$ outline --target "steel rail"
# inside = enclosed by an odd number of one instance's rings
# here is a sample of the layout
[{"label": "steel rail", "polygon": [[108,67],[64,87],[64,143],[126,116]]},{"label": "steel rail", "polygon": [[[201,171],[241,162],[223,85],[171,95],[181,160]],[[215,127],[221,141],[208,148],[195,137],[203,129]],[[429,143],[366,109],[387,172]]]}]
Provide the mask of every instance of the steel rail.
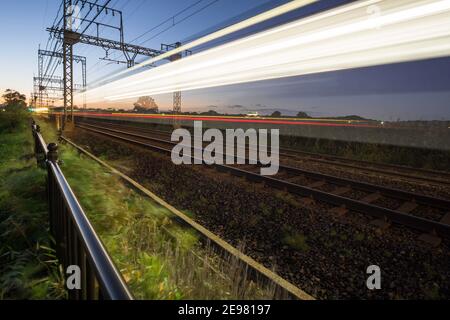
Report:
[{"label": "steel rail", "polygon": [[[290,157],[288,158],[296,157],[296,154],[313,157],[315,162],[355,169],[383,174],[386,175],[401,177],[425,182],[442,184],[446,185],[450,185],[450,172],[441,171],[410,167],[406,166],[383,163],[379,163],[361,160],[351,159],[338,156],[329,155],[304,151],[288,148],[280,148],[280,156]],[[162,130],[157,130],[135,127],[129,125],[119,124],[114,124],[110,122],[103,122],[103,124],[107,123],[109,125],[127,127],[133,130],[139,131],[154,132],[157,134],[170,136],[170,132]],[[397,170],[415,171],[424,175],[440,175],[449,179],[443,179],[402,172]],[[392,169],[396,171],[382,169],[382,167]],[[84,123],[91,122],[83,120]],[[97,123],[102,123],[99,121],[93,121]],[[381,168],[373,167],[377,166]]]},{"label": "steel rail", "polygon": [[[443,209],[450,209],[450,201],[445,199],[433,197],[421,194],[401,190],[373,184],[340,177],[333,176],[321,173],[306,170],[294,167],[283,165],[279,165],[280,170],[300,175],[304,175],[319,180],[324,180],[333,184],[353,187],[359,190],[372,193],[378,192],[386,197],[399,199],[405,201],[412,201],[427,206]],[[88,124],[83,124],[94,128],[101,129],[113,132],[150,140],[171,145],[176,145],[177,143],[170,141],[147,136],[136,133],[104,127],[100,127]]]},{"label": "steel rail", "polygon": [[[342,157],[326,155],[323,154],[283,148],[284,154],[293,157],[292,153],[294,153],[312,157],[315,162],[317,162],[355,169],[383,174],[417,180],[425,182],[429,182],[441,184],[450,185],[450,173],[442,171],[436,171],[397,165],[371,162],[362,160],[347,159]],[[432,177],[428,177],[407,173],[403,173],[398,171],[386,170],[379,168],[375,168],[374,166],[384,167],[396,170],[413,170],[420,173],[438,175],[449,177],[449,180],[446,180]],[[359,165],[343,162],[352,162],[362,164]],[[316,159],[318,158],[326,158],[324,159]]]},{"label": "steel rail", "polygon": [[[337,206],[345,206],[346,209],[355,211],[394,222],[422,232],[436,234],[448,238],[450,237],[450,226],[442,223],[422,218],[386,208],[381,207],[367,203],[314,189],[289,182],[266,176],[264,176],[248,171],[239,169],[231,166],[218,164],[212,164],[218,171],[230,173],[237,176],[246,178],[250,181],[257,182],[262,182],[269,186],[305,197],[312,197],[317,200],[322,201]],[[156,146],[146,143],[96,129],[79,126],[86,130],[113,138],[142,147],[144,147],[170,156],[171,150]],[[190,159],[196,159],[192,155]]]}]

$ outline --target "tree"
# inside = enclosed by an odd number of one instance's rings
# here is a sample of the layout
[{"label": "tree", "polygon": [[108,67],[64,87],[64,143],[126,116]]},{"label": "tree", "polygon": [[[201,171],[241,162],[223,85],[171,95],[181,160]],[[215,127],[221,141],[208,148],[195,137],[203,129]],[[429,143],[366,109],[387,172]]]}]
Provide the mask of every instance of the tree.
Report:
[{"label": "tree", "polygon": [[310,117],[306,112],[300,111],[297,113],[297,117],[300,118],[310,118]]},{"label": "tree", "polygon": [[144,97],[140,97],[136,103],[134,103],[134,107],[133,111],[135,112],[142,113],[157,113],[159,112],[159,108],[154,99],[148,96],[142,96]]},{"label": "tree", "polygon": [[220,114],[216,111],[214,110],[210,110],[206,112],[202,112],[201,115],[216,116]]},{"label": "tree", "polygon": [[26,104],[26,96],[16,91],[10,90],[12,89],[7,89],[3,95],[2,97],[5,101],[5,110],[14,112],[19,111],[25,111],[27,107]]},{"label": "tree", "polygon": [[280,111],[274,111],[271,116],[272,117],[281,117],[281,115],[282,115]]}]

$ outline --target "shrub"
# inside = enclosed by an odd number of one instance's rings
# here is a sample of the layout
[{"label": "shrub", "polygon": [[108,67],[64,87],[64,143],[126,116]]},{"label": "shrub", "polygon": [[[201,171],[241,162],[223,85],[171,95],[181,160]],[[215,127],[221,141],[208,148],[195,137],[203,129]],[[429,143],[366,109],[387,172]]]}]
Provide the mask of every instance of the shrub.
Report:
[{"label": "shrub", "polygon": [[310,248],[308,244],[307,243],[306,236],[303,234],[299,233],[295,233],[293,234],[287,234],[283,239],[283,243],[297,250],[304,252],[308,252]]},{"label": "shrub", "polygon": [[27,112],[22,110],[18,111],[11,112],[7,111],[0,112],[0,133],[6,133],[17,132],[25,128],[27,124],[29,118]]}]

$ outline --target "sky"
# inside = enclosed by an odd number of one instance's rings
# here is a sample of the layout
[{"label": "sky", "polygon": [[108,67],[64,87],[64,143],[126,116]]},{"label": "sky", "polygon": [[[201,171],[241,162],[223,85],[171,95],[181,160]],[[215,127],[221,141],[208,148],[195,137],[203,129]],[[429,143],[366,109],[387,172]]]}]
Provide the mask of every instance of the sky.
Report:
[{"label": "sky", "polygon": [[[222,87],[213,89],[183,92],[183,111],[202,111],[213,110],[230,113],[245,113],[251,111],[270,113],[276,110],[288,115],[293,115],[302,110],[313,116],[335,116],[355,114],[369,118],[384,120],[450,120],[450,58],[431,60],[334,72]],[[160,43],[185,42],[222,27],[241,20],[286,2],[285,0],[184,0],[111,0],[112,7],[124,11],[125,41],[131,41],[145,32],[150,31],[133,43],[160,50]],[[0,0],[1,7],[0,14],[0,91],[11,88],[29,95],[32,89],[32,78],[37,72],[37,49],[46,47],[48,34],[45,29],[53,24],[61,0]],[[74,54],[87,56],[88,83],[126,67],[122,64],[114,64],[99,60],[106,55],[103,49],[76,44]],[[309,15],[349,1],[327,0],[319,3],[232,36],[228,40]],[[160,95],[153,97],[162,110],[171,109],[172,95]],[[115,30],[101,30],[102,37],[118,39]],[[110,107],[131,108],[132,101]],[[110,15],[102,21],[116,23],[118,18]],[[191,5],[190,9],[176,16],[174,21],[169,18]],[[76,82],[80,81],[80,67],[76,65]],[[120,58],[120,54],[110,52],[109,57]],[[56,75],[60,75],[62,71],[58,70]]]}]

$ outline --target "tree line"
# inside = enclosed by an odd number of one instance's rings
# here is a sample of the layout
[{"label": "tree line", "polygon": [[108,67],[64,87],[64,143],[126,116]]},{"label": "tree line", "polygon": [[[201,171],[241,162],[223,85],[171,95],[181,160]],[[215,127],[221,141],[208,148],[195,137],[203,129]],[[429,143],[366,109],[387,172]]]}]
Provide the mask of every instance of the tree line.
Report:
[{"label": "tree line", "polygon": [[7,112],[11,112],[26,111],[27,108],[26,97],[25,95],[20,93],[20,92],[9,89],[7,89],[2,96],[4,103],[2,108]]}]

